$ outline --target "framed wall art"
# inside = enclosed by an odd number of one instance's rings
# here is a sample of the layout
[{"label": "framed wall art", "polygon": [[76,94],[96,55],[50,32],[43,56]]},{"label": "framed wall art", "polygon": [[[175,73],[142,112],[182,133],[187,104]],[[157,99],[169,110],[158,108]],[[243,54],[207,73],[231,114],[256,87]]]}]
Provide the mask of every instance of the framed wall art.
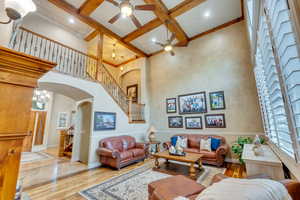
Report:
[{"label": "framed wall art", "polygon": [[60,112],[58,113],[57,124],[57,129],[67,129],[68,127],[69,118],[69,114],[66,112]]},{"label": "framed wall art", "polygon": [[169,128],[183,128],[183,117],[181,116],[171,116],[167,118],[169,119],[168,120]]},{"label": "framed wall art", "polygon": [[210,115],[205,115],[205,122],[206,128],[226,128],[225,115],[223,114],[208,114]]},{"label": "framed wall art", "polygon": [[220,110],[225,109],[226,105],[225,107],[225,102],[224,91],[216,91],[218,92],[213,92],[209,93],[210,102],[210,106],[211,110]]},{"label": "framed wall art", "polygon": [[177,109],[176,98],[170,98],[166,99],[166,109],[167,113],[176,113],[177,111]]},{"label": "framed wall art", "polygon": [[196,116],[198,117],[185,117],[185,128],[188,129],[203,129],[202,121],[202,117],[200,116]]},{"label": "framed wall art", "polygon": [[206,94],[205,92],[198,92],[200,93],[195,93],[183,95],[179,95],[178,97],[179,105],[179,113],[182,114],[192,114],[207,113]]},{"label": "framed wall art", "polygon": [[132,98],[132,102],[135,103],[139,102],[138,101],[138,84],[134,84],[134,85],[127,86],[127,96]]},{"label": "framed wall art", "polygon": [[108,130],[115,130],[116,128],[116,113],[104,112],[95,112],[94,115],[94,129],[95,131]]}]

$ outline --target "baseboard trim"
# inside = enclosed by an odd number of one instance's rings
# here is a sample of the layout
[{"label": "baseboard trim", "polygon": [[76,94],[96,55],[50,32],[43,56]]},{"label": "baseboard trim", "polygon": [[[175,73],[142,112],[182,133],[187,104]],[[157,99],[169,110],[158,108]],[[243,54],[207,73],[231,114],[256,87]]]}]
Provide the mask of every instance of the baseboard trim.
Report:
[{"label": "baseboard trim", "polygon": [[96,168],[101,166],[101,163],[97,162],[93,162],[88,164],[88,169],[91,169]]}]

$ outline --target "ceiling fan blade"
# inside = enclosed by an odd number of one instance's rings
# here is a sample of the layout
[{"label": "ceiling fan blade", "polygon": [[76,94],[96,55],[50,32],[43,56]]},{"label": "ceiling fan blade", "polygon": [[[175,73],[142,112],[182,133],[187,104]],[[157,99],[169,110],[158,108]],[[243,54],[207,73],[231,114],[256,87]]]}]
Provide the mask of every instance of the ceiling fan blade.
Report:
[{"label": "ceiling fan blade", "polygon": [[150,4],[146,4],[144,5],[137,5],[135,6],[135,10],[138,10],[151,11],[155,10],[156,6],[155,8],[155,5]]},{"label": "ceiling fan blade", "polygon": [[163,47],[165,46],[165,45],[159,42],[156,42],[154,43]]},{"label": "ceiling fan blade", "polygon": [[173,56],[175,56],[175,52],[174,51],[170,51],[170,54]]},{"label": "ceiling fan blade", "polygon": [[137,18],[132,14],[131,16],[130,14],[130,17],[133,22],[137,28],[140,28],[142,26]]},{"label": "ceiling fan blade", "polygon": [[118,13],[118,14],[111,18],[108,22],[112,24],[114,23],[120,18],[121,14],[122,13]]},{"label": "ceiling fan blade", "polygon": [[117,7],[119,7],[119,3],[113,0],[105,0],[108,2],[112,4]]},{"label": "ceiling fan blade", "polygon": [[172,35],[170,39],[171,44],[174,40],[176,36],[173,32]]}]

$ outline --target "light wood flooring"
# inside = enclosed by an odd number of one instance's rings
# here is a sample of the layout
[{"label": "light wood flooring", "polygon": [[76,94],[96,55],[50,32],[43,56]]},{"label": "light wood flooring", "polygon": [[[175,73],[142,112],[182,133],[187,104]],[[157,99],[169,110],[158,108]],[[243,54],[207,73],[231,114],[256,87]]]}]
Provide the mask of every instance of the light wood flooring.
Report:
[{"label": "light wood flooring", "polygon": [[[84,189],[100,183],[113,177],[118,176],[143,165],[147,162],[153,162],[153,160],[149,159],[144,162],[141,162],[124,168],[119,171],[107,168],[102,167],[89,170],[69,176],[63,178],[59,178],[55,179],[55,174],[52,175],[52,181],[47,183],[38,185],[25,189],[24,191],[27,192],[32,200],[84,200],[84,198],[79,195],[78,192]],[[227,164],[225,174],[232,177],[241,178],[246,177],[245,168],[238,164]],[[45,166],[41,164],[42,168],[38,169],[36,164],[33,164],[36,169],[41,173]],[[54,149],[51,149],[46,152],[50,154],[56,155]],[[54,167],[59,164],[51,163],[47,163],[44,165]],[[68,168],[68,164],[65,167],[66,171]],[[73,164],[69,161],[70,166]],[[50,172],[45,171],[46,174]]]}]

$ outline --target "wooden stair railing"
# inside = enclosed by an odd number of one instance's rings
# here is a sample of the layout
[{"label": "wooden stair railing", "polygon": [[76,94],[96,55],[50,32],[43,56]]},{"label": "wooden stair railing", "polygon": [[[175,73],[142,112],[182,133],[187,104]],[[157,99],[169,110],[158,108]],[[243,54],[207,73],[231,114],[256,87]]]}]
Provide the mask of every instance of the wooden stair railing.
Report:
[{"label": "wooden stair railing", "polygon": [[15,38],[10,41],[10,48],[20,52],[41,58],[52,62],[57,63],[57,67],[52,71],[58,72],[75,77],[97,82],[103,86],[103,87],[113,99],[128,116],[130,122],[139,121],[144,121],[144,110],[144,105],[140,104],[132,105],[133,109],[129,109],[130,104],[129,99],[118,83],[106,68],[104,65],[98,65],[98,61],[96,57],[88,55],[82,52],[39,34],[22,27],[17,30]]}]

